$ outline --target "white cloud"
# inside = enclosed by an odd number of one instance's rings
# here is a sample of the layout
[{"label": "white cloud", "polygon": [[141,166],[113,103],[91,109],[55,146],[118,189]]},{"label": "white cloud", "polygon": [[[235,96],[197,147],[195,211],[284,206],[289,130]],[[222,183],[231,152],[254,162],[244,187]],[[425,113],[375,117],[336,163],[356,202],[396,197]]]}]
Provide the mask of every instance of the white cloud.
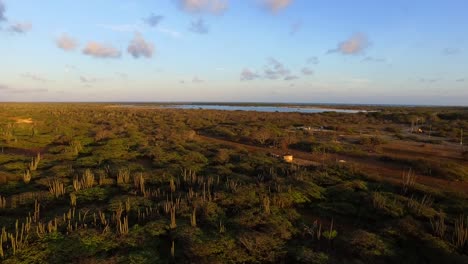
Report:
[{"label": "white cloud", "polygon": [[193,83],[201,83],[205,81],[199,78],[200,77],[195,76],[192,80]]},{"label": "white cloud", "polygon": [[71,51],[76,49],[78,45],[78,41],[64,33],[59,37],[56,39],[56,43],[57,47],[66,51]]},{"label": "white cloud", "polygon": [[445,48],[442,52],[443,54],[447,56],[456,55],[460,53],[461,53],[461,49],[457,48]]},{"label": "white cloud", "polygon": [[268,64],[264,71],[264,74],[267,79],[274,79],[285,78],[285,77],[290,75],[290,70],[288,69],[281,63],[275,59],[271,57],[268,61]]},{"label": "white cloud", "polygon": [[289,81],[299,79],[299,77],[294,75],[287,75],[289,76],[285,76],[284,79],[285,81]]},{"label": "white cloud", "polygon": [[117,32],[130,32],[141,31],[143,30],[141,26],[136,24],[97,24],[98,27],[106,29]]},{"label": "white cloud", "polygon": [[303,75],[313,75],[314,73],[314,71],[309,68],[305,67],[301,70],[301,71]]},{"label": "white cloud", "polygon": [[21,74],[21,78],[22,76],[23,78],[35,81],[42,82],[47,82],[51,81],[47,79],[36,74],[28,73],[25,73]]},{"label": "white cloud", "polygon": [[207,25],[204,20],[200,18],[200,19],[193,21],[192,22],[189,28],[189,30],[195,33],[202,34],[207,34],[209,31],[209,29]]},{"label": "white cloud", "polygon": [[361,61],[366,62],[386,62],[386,59],[385,58],[381,58],[369,56],[366,57]]},{"label": "white cloud", "polygon": [[98,79],[89,77],[81,76],[79,77],[79,78],[82,83],[84,83],[88,84],[96,82],[97,80]]},{"label": "white cloud", "polygon": [[313,56],[308,58],[307,58],[306,62],[309,64],[319,64],[319,60],[318,57]]},{"label": "white cloud", "polygon": [[254,72],[249,69],[245,68],[241,73],[240,76],[240,80],[245,81],[254,80],[260,78],[260,75]]},{"label": "white cloud", "polygon": [[147,25],[151,27],[155,27],[158,26],[163,19],[164,17],[160,15],[151,14],[149,17],[143,19],[143,20]]},{"label": "white cloud", "polygon": [[293,3],[293,0],[263,0],[265,7],[269,10],[273,12],[277,12],[286,8]]},{"label": "white cloud", "polygon": [[154,49],[154,44],[146,41],[140,33],[135,33],[134,39],[132,40],[127,49],[127,50],[134,58],[138,58],[143,57],[150,58],[153,56],[155,48]]},{"label": "white cloud", "polygon": [[83,50],[83,54],[91,56],[97,58],[120,58],[121,56],[121,52],[115,48],[109,45],[103,44],[96,42],[92,41],[87,44]]},{"label": "white cloud", "polygon": [[7,21],[7,19],[5,15],[6,9],[6,8],[2,0],[0,0],[0,22],[5,21]]},{"label": "white cloud", "polygon": [[291,36],[296,34],[297,33],[302,29],[303,25],[302,21],[297,21],[293,23],[292,23],[290,27],[290,31],[289,33]]},{"label": "white cloud", "polygon": [[333,53],[337,52],[346,55],[354,55],[362,53],[366,49],[368,48],[370,44],[368,39],[366,35],[362,33],[356,33],[351,36],[351,37],[344,41],[338,44],[337,48],[329,50],[328,53]]},{"label": "white cloud", "polygon": [[181,8],[185,11],[192,13],[204,13],[221,14],[225,12],[228,8],[229,6],[229,1],[227,0],[176,0]]},{"label": "white cloud", "polygon": [[21,34],[26,33],[32,30],[32,24],[30,22],[26,22],[22,23],[16,23],[9,26],[8,31],[13,32],[11,33],[16,33]]}]

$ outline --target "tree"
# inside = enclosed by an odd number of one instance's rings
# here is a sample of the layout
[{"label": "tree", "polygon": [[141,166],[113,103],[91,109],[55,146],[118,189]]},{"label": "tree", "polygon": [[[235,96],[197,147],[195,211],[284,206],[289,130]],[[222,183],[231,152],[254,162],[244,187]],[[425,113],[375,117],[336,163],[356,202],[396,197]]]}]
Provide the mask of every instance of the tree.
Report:
[{"label": "tree", "polygon": [[271,135],[270,131],[264,128],[261,128],[253,133],[253,138],[257,141],[262,145],[263,145],[270,139]]}]

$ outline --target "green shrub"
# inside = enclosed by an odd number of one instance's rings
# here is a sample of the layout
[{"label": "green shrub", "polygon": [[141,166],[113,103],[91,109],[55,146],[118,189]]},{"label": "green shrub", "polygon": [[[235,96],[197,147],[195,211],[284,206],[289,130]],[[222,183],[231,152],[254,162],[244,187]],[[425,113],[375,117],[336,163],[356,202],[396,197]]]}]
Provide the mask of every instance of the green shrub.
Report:
[{"label": "green shrub", "polygon": [[362,259],[366,259],[371,260],[381,256],[388,255],[390,252],[387,246],[379,236],[375,234],[362,230],[358,230],[353,232],[347,240],[349,244],[348,248],[352,254]]}]

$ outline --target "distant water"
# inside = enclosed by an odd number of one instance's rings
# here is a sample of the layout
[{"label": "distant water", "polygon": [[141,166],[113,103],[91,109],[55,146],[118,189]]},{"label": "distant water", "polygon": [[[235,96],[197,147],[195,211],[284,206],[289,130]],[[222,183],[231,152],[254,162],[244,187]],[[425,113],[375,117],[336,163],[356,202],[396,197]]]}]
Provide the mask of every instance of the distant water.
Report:
[{"label": "distant water", "polygon": [[337,112],[344,113],[354,113],[363,112],[363,110],[336,109],[327,108],[307,107],[278,106],[244,106],[222,105],[194,105],[190,104],[181,105],[172,105],[162,106],[163,108],[184,109],[190,110],[191,109],[219,110],[234,111],[245,111],[268,112],[287,112],[310,113]]}]

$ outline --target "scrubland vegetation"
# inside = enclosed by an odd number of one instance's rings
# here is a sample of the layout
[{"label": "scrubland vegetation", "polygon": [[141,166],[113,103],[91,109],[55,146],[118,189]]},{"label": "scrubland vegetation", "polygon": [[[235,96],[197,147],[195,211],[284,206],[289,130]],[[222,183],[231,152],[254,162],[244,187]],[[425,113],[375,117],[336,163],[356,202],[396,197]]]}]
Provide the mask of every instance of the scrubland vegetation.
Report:
[{"label": "scrubland vegetation", "polygon": [[[5,263],[468,263],[468,152],[459,141],[468,142],[468,108],[383,108],[356,114],[329,113],[315,114],[129,108],[100,104],[1,104],[0,113],[0,262]],[[294,154],[294,163],[284,162],[280,156],[287,153]],[[33,122],[20,122],[30,118]]]}]

